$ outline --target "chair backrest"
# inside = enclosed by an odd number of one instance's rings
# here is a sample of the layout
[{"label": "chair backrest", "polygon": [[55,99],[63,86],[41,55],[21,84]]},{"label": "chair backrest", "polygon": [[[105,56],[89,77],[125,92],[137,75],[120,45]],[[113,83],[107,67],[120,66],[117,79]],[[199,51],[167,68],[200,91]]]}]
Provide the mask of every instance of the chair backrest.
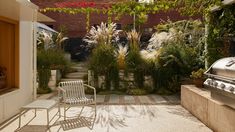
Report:
[{"label": "chair backrest", "polygon": [[79,81],[73,81],[61,82],[59,83],[59,87],[60,87],[66,91],[64,92],[63,93],[63,99],[74,98],[85,98],[85,92],[83,82],[82,80],[77,80]]}]

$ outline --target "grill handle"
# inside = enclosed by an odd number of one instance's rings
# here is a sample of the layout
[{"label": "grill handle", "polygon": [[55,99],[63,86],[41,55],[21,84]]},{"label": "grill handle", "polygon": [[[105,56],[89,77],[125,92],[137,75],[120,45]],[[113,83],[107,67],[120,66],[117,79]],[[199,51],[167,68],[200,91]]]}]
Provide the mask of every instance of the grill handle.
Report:
[{"label": "grill handle", "polygon": [[231,78],[225,77],[220,76],[208,73],[203,73],[208,77],[214,79],[216,79],[230,83],[234,83],[233,84],[235,83],[235,79]]}]

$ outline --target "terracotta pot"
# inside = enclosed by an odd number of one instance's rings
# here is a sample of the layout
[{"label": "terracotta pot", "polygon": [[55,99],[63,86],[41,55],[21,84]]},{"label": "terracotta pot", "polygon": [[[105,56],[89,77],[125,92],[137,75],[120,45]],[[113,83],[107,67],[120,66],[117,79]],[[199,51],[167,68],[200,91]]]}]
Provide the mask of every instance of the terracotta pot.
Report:
[{"label": "terracotta pot", "polygon": [[197,79],[193,79],[193,82],[195,86],[199,88],[203,88],[203,84],[204,80],[203,78],[199,78]]},{"label": "terracotta pot", "polygon": [[7,83],[6,81],[6,77],[4,76],[0,76],[0,89],[5,88]]}]

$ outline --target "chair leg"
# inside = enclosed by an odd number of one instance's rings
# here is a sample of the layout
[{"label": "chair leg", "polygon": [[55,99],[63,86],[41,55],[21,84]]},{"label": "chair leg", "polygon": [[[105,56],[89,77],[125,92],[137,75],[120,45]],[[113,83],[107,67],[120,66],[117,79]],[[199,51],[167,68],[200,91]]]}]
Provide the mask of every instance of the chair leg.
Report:
[{"label": "chair leg", "polygon": [[95,109],[95,118],[97,114],[97,112],[96,103],[96,101],[94,105]]},{"label": "chair leg", "polygon": [[66,120],[66,106],[64,106],[64,120]]},{"label": "chair leg", "polygon": [[84,106],[82,106],[82,108],[78,116],[79,118],[84,108]]},{"label": "chair leg", "polygon": [[59,118],[61,118],[61,114],[60,103],[58,103],[58,106]]}]

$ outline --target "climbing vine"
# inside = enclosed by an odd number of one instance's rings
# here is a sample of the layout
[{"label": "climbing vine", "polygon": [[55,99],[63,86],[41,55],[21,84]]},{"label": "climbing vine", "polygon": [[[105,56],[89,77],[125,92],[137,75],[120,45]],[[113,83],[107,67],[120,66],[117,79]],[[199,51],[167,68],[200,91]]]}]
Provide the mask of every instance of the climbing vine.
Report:
[{"label": "climbing vine", "polygon": [[[124,2],[115,3],[111,5],[107,5],[103,7],[95,7],[94,4],[91,3],[87,4],[77,4],[79,3],[74,4],[70,4],[66,3],[67,4],[59,5],[58,3],[56,4],[60,6],[54,7],[50,7],[42,9],[40,10],[43,12],[61,12],[69,14],[77,14],[81,13],[88,14],[95,13],[100,14],[100,13],[109,15],[108,16],[108,22],[109,24],[112,20],[112,16],[116,15],[115,16],[115,20],[119,20],[123,15],[132,15],[130,16],[136,15],[137,19],[136,18],[136,23],[142,24],[146,22],[147,21],[147,17],[146,16],[151,13],[154,14],[158,12],[159,11],[165,11],[170,9],[174,7],[175,4],[174,1],[172,1],[158,0],[158,1],[154,3],[148,4],[139,3],[134,1]],[[89,28],[89,25],[87,23],[87,29]],[[89,21],[89,19],[87,19],[88,23]],[[79,5],[79,6],[76,6],[76,4]],[[85,6],[80,6],[82,5],[84,5]]]},{"label": "climbing vine", "polygon": [[86,21],[87,19],[86,24],[86,31],[89,31],[90,27],[90,12],[87,12],[86,15]]},{"label": "climbing vine", "polygon": [[203,15],[207,14],[210,10],[211,7],[215,5],[221,5],[221,0],[176,0],[175,2],[175,6],[176,6],[178,11],[183,14],[186,15],[192,16],[197,15]]},{"label": "climbing vine", "polygon": [[230,48],[231,45],[229,41],[231,40],[231,38],[235,37],[235,14],[234,16],[235,10],[235,5],[230,5],[226,6],[222,6],[224,7],[222,9],[215,12],[213,12],[209,14],[208,29],[208,35],[207,39],[208,47],[208,51],[207,58],[208,56],[209,65],[211,64],[218,59],[222,57],[231,56],[230,51],[229,52]]}]

